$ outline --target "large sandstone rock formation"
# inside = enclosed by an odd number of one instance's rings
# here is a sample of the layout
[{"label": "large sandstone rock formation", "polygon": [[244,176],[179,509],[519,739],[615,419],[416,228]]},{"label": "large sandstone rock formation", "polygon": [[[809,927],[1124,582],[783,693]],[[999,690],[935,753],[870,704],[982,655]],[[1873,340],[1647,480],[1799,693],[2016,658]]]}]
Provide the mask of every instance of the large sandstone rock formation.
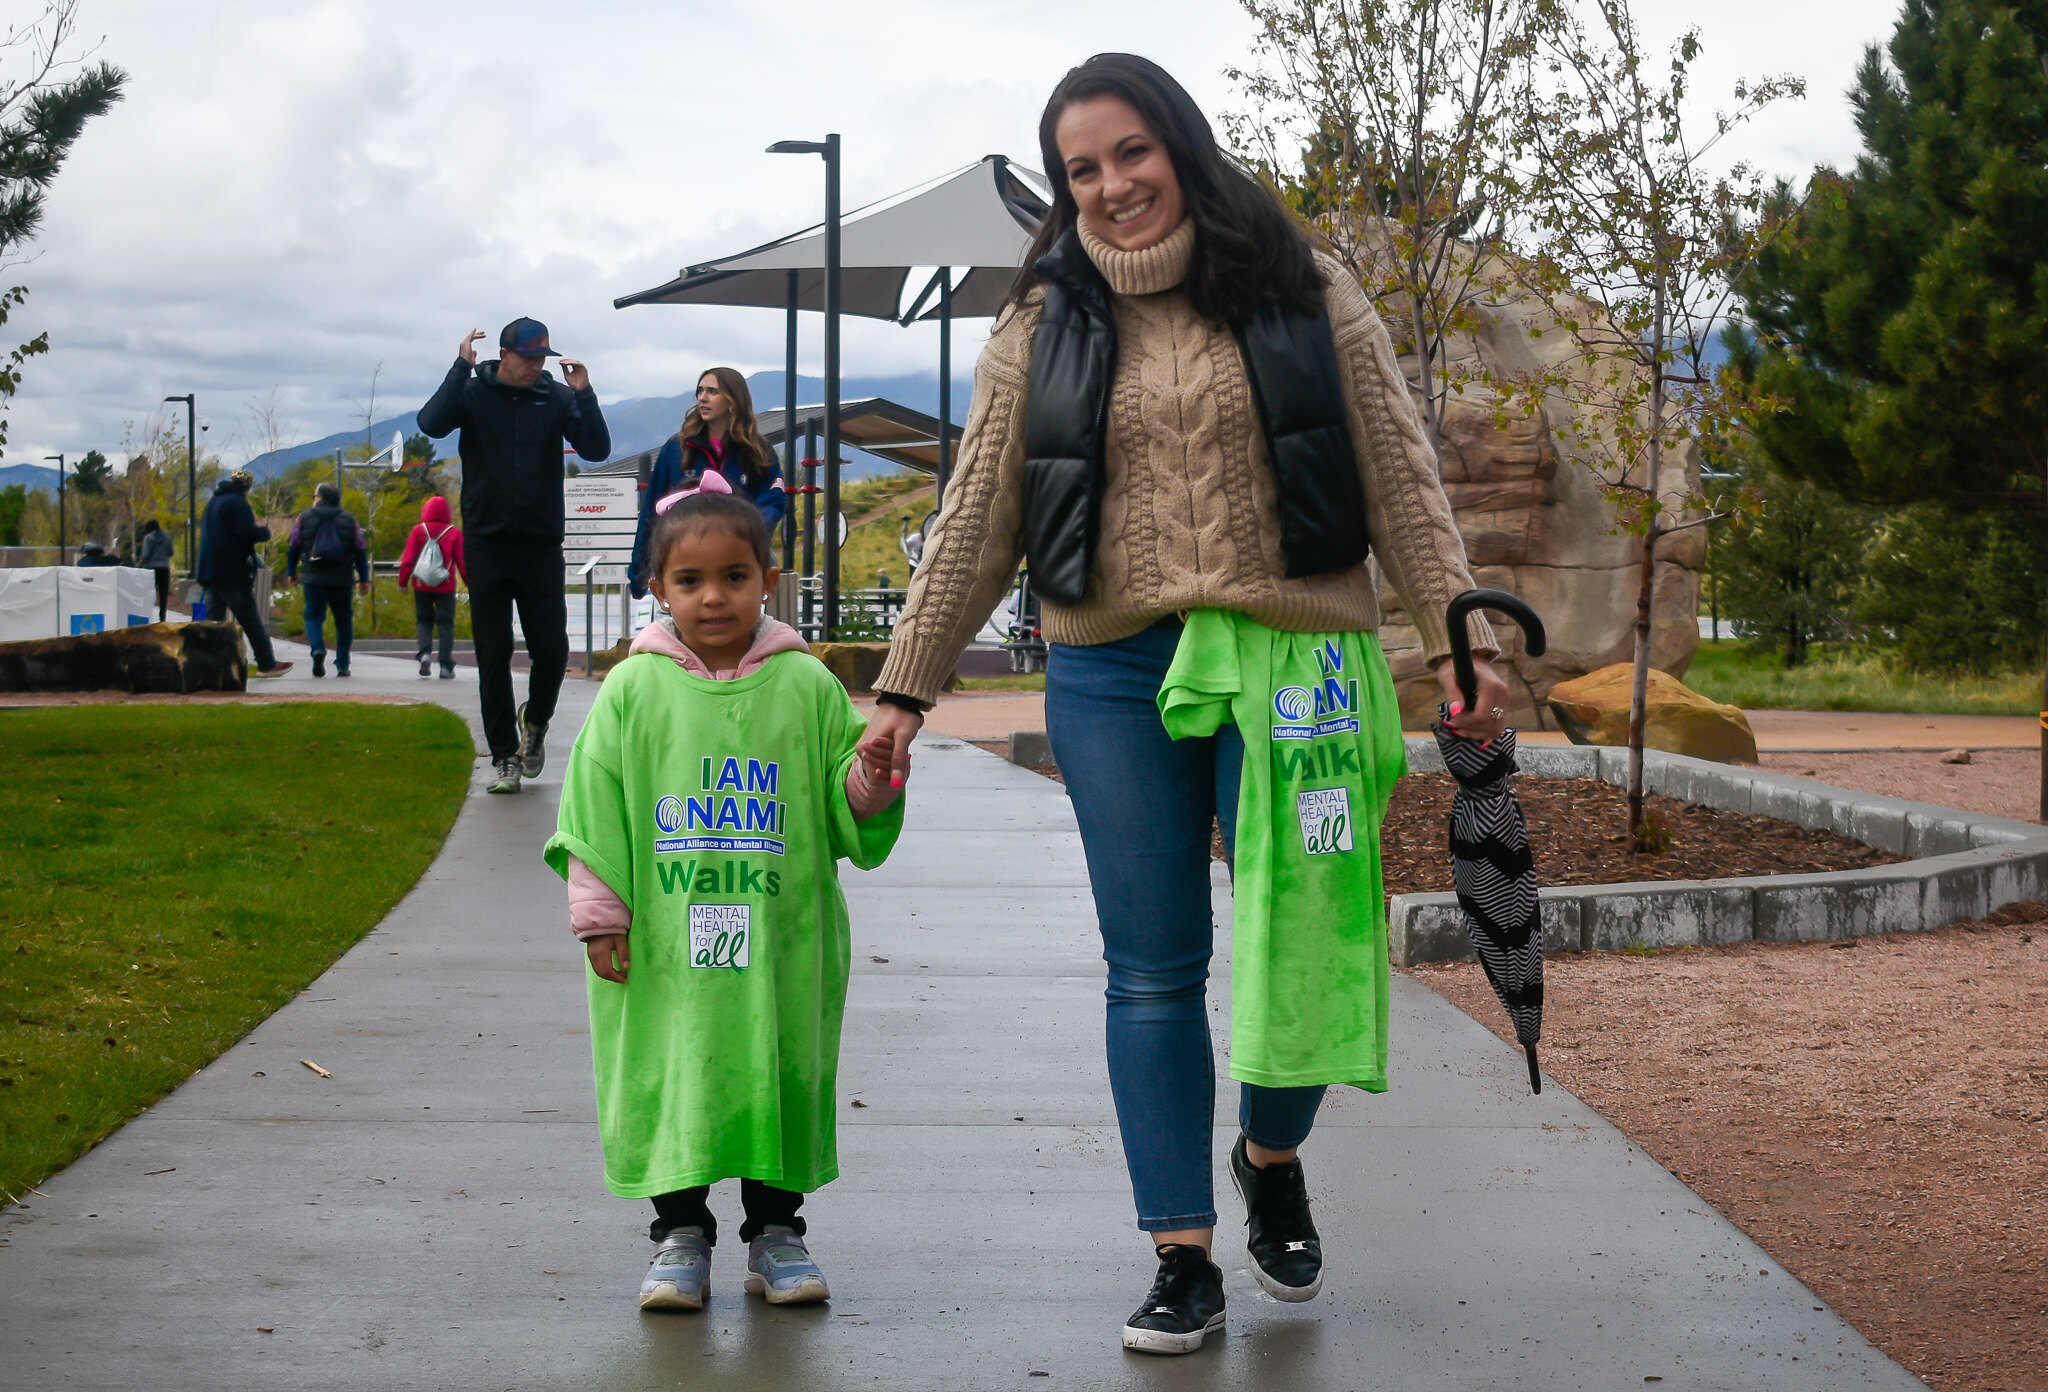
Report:
[{"label": "large sandstone rock formation", "polygon": [[[1510,722],[1526,730],[1557,728],[1544,703],[1553,684],[1631,658],[1641,544],[1636,537],[1612,534],[1613,510],[1598,479],[1555,427],[1573,408],[1554,396],[1540,416],[1497,426],[1491,396],[1469,387],[1463,397],[1452,395],[1446,411],[1441,455],[1444,481],[1478,584],[1508,590],[1524,598],[1544,618],[1549,643],[1543,658],[1528,657],[1513,626],[1495,620],[1506,649],[1500,665],[1512,691]],[[1453,340],[1454,363],[1475,361],[1496,374],[1517,375],[1571,364],[1571,339],[1553,326],[1550,307],[1523,296],[1487,310],[1480,332]],[[1653,616],[1651,664],[1682,677],[1698,645],[1697,616],[1706,529],[1696,527],[1660,542]],[[1396,593],[1382,586],[1389,612],[1381,634],[1409,729],[1431,724],[1441,693]],[[1689,452],[1666,460],[1658,491],[1674,503],[1696,491],[1697,465]],[[1413,380],[1414,360],[1402,359]]]}]

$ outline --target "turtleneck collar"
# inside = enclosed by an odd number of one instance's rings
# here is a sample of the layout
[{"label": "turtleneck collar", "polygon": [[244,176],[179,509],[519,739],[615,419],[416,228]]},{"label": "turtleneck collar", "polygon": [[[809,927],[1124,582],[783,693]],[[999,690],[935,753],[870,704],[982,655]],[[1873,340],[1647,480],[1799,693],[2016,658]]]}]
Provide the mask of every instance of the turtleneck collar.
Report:
[{"label": "turtleneck collar", "polygon": [[1084,248],[1115,294],[1128,295],[1151,295],[1173,289],[1186,279],[1191,263],[1196,232],[1191,219],[1186,218],[1161,241],[1140,251],[1128,251],[1116,248],[1093,233],[1084,219],[1075,222]]}]

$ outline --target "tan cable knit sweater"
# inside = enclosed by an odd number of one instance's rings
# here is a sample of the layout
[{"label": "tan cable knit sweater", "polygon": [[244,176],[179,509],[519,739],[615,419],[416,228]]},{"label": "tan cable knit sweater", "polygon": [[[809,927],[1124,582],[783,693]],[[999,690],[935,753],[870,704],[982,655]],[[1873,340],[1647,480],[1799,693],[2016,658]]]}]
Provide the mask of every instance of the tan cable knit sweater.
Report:
[{"label": "tan cable knit sweater", "polygon": [[[1112,288],[1119,343],[1111,393],[1099,541],[1085,598],[1077,605],[1042,604],[1043,632],[1051,643],[1085,645],[1116,641],[1180,611],[1215,607],[1242,612],[1276,629],[1301,632],[1375,630],[1381,611],[1369,569],[1286,580],[1273,476],[1238,344],[1230,331],[1198,318],[1183,288],[1196,236],[1189,221],[1161,242],[1138,253],[1112,248],[1081,225],[1082,243]],[[1042,294],[1035,291],[998,323],[977,364],[973,402],[945,505],[913,581],[877,689],[932,703],[967,645],[1013,582],[1020,557],[1026,384]],[[1354,280],[1333,260],[1320,260],[1366,499],[1373,552],[1415,618],[1432,665],[1448,655],[1445,605],[1472,584],[1460,537],[1387,332]],[[1475,651],[1494,650],[1492,631],[1477,615],[1467,620]]]}]

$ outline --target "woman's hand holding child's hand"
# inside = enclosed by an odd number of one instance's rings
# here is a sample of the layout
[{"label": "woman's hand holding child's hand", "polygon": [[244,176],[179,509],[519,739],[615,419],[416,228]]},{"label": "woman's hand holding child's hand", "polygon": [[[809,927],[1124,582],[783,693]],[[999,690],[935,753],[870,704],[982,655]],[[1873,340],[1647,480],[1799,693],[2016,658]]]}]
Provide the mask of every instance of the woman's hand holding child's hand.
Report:
[{"label": "woman's hand holding child's hand", "polygon": [[602,978],[622,985],[626,983],[629,966],[628,935],[622,933],[597,936],[586,939],[585,944],[591,968]]}]

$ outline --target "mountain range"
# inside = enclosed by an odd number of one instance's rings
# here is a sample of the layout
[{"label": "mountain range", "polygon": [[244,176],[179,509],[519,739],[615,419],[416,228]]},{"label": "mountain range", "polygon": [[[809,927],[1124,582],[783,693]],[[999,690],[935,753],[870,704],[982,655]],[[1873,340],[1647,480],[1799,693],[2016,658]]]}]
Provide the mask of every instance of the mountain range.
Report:
[{"label": "mountain range", "polygon": [[[672,396],[629,398],[602,407],[612,436],[611,458],[616,459],[656,447],[674,433],[693,403],[692,393]],[[938,408],[938,377],[934,374],[908,374],[890,377],[847,377],[842,382],[842,400],[881,397],[936,416]],[[295,463],[362,443],[362,431],[351,428],[256,457],[246,464],[260,480],[267,480]],[[23,483],[33,490],[54,490],[58,471],[39,463],[0,466],[0,487]],[[784,402],[784,372],[758,372],[748,378],[757,412],[779,408]],[[369,437],[382,448],[396,432],[408,437],[419,433],[416,410],[383,419],[370,426]],[[895,468],[891,463],[850,449],[844,477],[853,478]],[[823,400],[823,378],[798,375],[799,405],[813,405]],[[956,423],[966,421],[972,379],[956,379],[951,410]],[[453,454],[456,435],[436,443],[438,458]]]}]

